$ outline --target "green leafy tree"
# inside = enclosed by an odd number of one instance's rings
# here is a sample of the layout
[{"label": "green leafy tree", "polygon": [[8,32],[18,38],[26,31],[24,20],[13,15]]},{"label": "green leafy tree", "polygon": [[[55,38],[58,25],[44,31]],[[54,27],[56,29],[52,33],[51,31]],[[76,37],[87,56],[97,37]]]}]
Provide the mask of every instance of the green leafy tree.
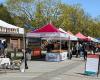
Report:
[{"label": "green leafy tree", "polygon": [[14,24],[14,22],[11,16],[6,7],[3,6],[3,4],[0,4],[0,19],[7,22],[11,24]]},{"label": "green leafy tree", "polygon": [[66,31],[69,30],[73,33],[76,34],[78,32],[80,32],[87,36],[100,37],[100,26],[99,28],[100,24],[100,19],[98,15],[96,19],[94,19],[88,14],[84,11],[80,4],[70,5],[62,3],[61,0],[7,0],[6,5],[8,10],[11,14],[12,17],[13,15],[14,21],[15,23],[20,26],[24,26],[24,28],[26,24],[29,27],[26,29],[31,29],[31,27],[34,28],[40,27],[48,23],[52,22],[56,27],[60,27],[66,30]]},{"label": "green leafy tree", "polygon": [[[12,15],[13,16],[19,16],[19,17],[23,22],[23,23],[27,24],[26,23],[33,25],[35,27],[41,27],[39,26],[43,25],[47,23],[51,21],[49,20],[54,21],[56,18],[57,20],[58,10],[59,12],[58,6],[57,8],[59,2],[61,1],[59,0],[7,0],[6,5],[8,9]],[[17,21],[16,23],[18,23]]]}]

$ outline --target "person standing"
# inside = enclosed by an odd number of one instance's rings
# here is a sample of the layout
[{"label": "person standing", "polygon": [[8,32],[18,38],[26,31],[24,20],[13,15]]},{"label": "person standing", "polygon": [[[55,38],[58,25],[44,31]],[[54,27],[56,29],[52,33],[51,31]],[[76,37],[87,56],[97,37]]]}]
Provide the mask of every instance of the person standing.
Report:
[{"label": "person standing", "polygon": [[85,49],[83,55],[84,56],[84,60],[88,59],[87,58],[87,51]]},{"label": "person standing", "polygon": [[6,41],[2,41],[4,42],[2,43],[5,49],[6,47],[7,49],[7,42]]},{"label": "person standing", "polygon": [[76,50],[76,58],[78,58],[79,52],[79,46],[80,48],[79,43],[78,41],[75,46]]},{"label": "person standing", "polygon": [[26,48],[25,53],[25,69],[28,69],[28,63],[27,65],[28,58],[27,53],[28,55],[28,48]]},{"label": "person standing", "polygon": [[85,61],[87,58],[87,56],[86,45],[84,43],[82,47],[83,47],[83,55]]},{"label": "person standing", "polygon": [[4,53],[4,47],[1,40],[0,41],[0,56],[4,56],[3,51]]},{"label": "person standing", "polygon": [[2,44],[4,48],[3,53],[4,53],[4,57],[6,57],[7,53],[7,42],[5,41],[4,40]]},{"label": "person standing", "polygon": [[31,60],[31,51],[33,51],[29,48],[26,48],[26,58],[27,60]]},{"label": "person standing", "polygon": [[79,44],[80,46],[79,52],[80,56],[81,57],[82,57],[83,51],[82,44]]},{"label": "person standing", "polygon": [[22,63],[25,63],[25,69],[28,69],[27,58],[27,54],[26,56],[27,52],[27,48],[26,50],[22,49],[23,54],[22,58],[21,62],[22,60]]}]

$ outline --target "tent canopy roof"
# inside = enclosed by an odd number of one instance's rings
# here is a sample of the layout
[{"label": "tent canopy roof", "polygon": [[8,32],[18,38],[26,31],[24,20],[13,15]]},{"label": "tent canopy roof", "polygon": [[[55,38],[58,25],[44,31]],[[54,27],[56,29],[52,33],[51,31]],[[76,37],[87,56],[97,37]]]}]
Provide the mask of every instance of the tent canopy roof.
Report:
[{"label": "tent canopy roof", "polygon": [[45,25],[42,27],[33,31],[34,32],[60,32],[55,26],[49,23],[50,24]]},{"label": "tent canopy roof", "polygon": [[53,37],[56,38],[54,37],[59,38],[61,37],[68,38],[68,35],[61,31],[53,25],[49,23],[50,24],[44,25],[44,26],[40,28],[30,32],[31,33],[27,33],[27,37],[38,37],[45,38],[43,37],[49,38]]},{"label": "tent canopy roof", "polygon": [[86,39],[87,37],[82,34],[83,33],[78,32],[75,36],[81,39]]},{"label": "tent canopy roof", "polygon": [[82,34],[83,33],[78,32],[75,36],[85,41],[91,41],[90,38],[87,37]]},{"label": "tent canopy roof", "polygon": [[87,37],[91,39],[91,41],[95,42],[99,42],[99,40],[95,38],[89,36]]},{"label": "tent canopy roof", "polygon": [[75,36],[67,32],[61,28],[59,28],[60,31],[66,33],[69,37],[70,40],[75,40],[75,41],[79,39]]},{"label": "tent canopy roof", "polygon": [[14,25],[8,23],[2,20],[0,20],[0,27],[7,28],[19,29],[19,33],[22,34],[24,34],[24,28],[21,28]]},{"label": "tent canopy roof", "polygon": [[19,27],[12,25],[4,21],[0,20],[0,26],[6,28],[19,28]]}]

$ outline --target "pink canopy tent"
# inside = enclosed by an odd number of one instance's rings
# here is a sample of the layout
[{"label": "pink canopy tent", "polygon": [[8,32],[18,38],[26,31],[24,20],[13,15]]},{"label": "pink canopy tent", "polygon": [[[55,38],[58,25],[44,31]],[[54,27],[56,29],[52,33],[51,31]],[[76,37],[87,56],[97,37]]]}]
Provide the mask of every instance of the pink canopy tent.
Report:
[{"label": "pink canopy tent", "polygon": [[65,38],[63,37],[68,37],[68,35],[62,32],[53,25],[49,23],[50,24],[44,25],[44,26],[40,28],[30,32],[31,33],[27,33],[27,37],[37,37],[48,38],[53,37],[57,38],[61,37]]},{"label": "pink canopy tent", "polygon": [[75,36],[84,41],[91,41],[90,38],[89,38],[82,34],[83,33],[78,32]]}]

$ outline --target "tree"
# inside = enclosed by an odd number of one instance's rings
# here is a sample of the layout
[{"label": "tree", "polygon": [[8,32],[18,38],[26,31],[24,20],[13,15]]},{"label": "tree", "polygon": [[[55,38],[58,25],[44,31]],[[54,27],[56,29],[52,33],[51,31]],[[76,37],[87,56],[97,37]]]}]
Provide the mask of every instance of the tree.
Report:
[{"label": "tree", "polygon": [[60,3],[60,0],[43,0],[39,1],[39,0],[36,2],[36,9],[35,16],[35,20],[38,24],[38,27],[41,27],[41,25],[44,25],[48,23],[52,22],[52,23],[58,19],[59,11],[59,7],[58,7]]},{"label": "tree", "polygon": [[20,18],[23,22],[24,24],[28,24],[26,23],[33,25],[35,27],[40,27],[40,26],[45,24],[49,22],[51,21],[49,20],[54,21],[57,17],[58,13],[58,9],[59,10],[57,6],[59,5],[57,4],[61,1],[59,0],[7,0],[6,5],[8,9],[12,15],[13,16],[20,16]]},{"label": "tree", "polygon": [[87,36],[94,36],[98,35],[98,30],[96,30],[97,26],[98,25],[94,23],[94,19],[82,9],[80,5],[78,4],[72,6],[64,4],[62,4],[59,6],[59,10],[60,9],[62,13],[59,18],[57,24],[60,24],[60,27],[64,28],[66,31],[69,30],[73,32],[75,34],[78,32],[80,32]]},{"label": "tree", "polygon": [[7,22],[11,24],[14,24],[14,22],[11,16],[6,7],[3,6],[3,4],[0,4],[0,19]]},{"label": "tree", "polygon": [[75,5],[77,6],[72,6],[63,4],[62,3],[60,7],[59,7],[62,13],[60,16],[59,21],[62,21],[60,22],[62,27],[63,25],[66,30],[70,30],[74,32],[74,33],[80,31],[81,28],[79,27],[82,27],[83,23],[83,19],[84,17],[83,18],[84,14],[83,8],[82,10],[79,6]]},{"label": "tree", "polygon": [[33,9],[34,5],[33,7],[34,2],[33,4],[34,0],[7,0],[6,4],[8,9],[14,17],[15,16],[18,15],[16,16],[21,16],[22,18],[32,20],[33,16],[34,9],[33,11]]},{"label": "tree", "polygon": [[[34,4],[34,0],[7,0],[6,3],[6,5],[5,5],[9,11],[11,15],[12,16],[13,16],[15,20],[14,20],[16,24],[17,25],[21,25],[21,27],[24,27],[25,24],[31,24],[32,19],[33,20],[34,16],[33,12],[34,14],[34,8],[33,10],[34,5],[32,4]],[[20,20],[21,22],[22,23],[19,22]]]},{"label": "tree", "polygon": [[[80,4],[70,5],[62,3],[61,0],[7,0],[6,4],[7,8],[11,14],[14,18],[14,20],[17,25],[24,26],[26,29],[30,29],[40,27],[48,23],[52,22],[56,27],[60,27],[66,30],[66,31],[69,30],[73,32],[75,35],[77,32],[81,32],[85,35],[90,36],[98,36],[98,38],[100,33],[98,29],[100,29],[99,27],[100,25],[99,17],[95,18],[97,19],[95,20],[88,14],[84,11]],[[27,27],[29,28],[26,28]]]}]

